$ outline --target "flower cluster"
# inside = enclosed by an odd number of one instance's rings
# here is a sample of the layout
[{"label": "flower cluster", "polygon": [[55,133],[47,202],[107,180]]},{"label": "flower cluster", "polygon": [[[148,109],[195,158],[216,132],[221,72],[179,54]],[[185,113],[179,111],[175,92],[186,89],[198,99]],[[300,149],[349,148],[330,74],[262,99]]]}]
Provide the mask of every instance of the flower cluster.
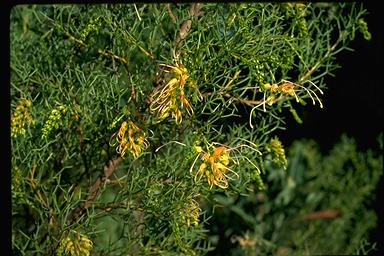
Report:
[{"label": "flower cluster", "polygon": [[30,109],[31,102],[23,97],[17,104],[16,111],[12,114],[11,119],[11,136],[15,138],[16,137],[20,134],[24,135],[26,131],[25,129],[25,125],[28,124],[28,125],[32,123],[33,125],[34,121],[30,114]]},{"label": "flower cluster", "polygon": [[116,138],[116,142],[111,144],[111,146],[115,146],[117,144],[116,150],[123,158],[127,151],[129,152],[136,158],[139,156],[142,150],[147,148],[149,145],[148,141],[146,140],[144,131],[141,129],[134,123],[130,120],[122,122],[122,123],[118,131],[111,136]]},{"label": "flower cluster", "polygon": [[286,18],[286,19],[291,21],[294,28],[291,32],[292,37],[294,35],[298,37],[298,38],[307,37],[309,32],[308,31],[308,26],[307,22],[306,17],[308,14],[307,10],[307,6],[303,3],[285,3],[281,5],[281,6],[285,12]]},{"label": "flower cluster", "polygon": [[87,38],[90,33],[97,31],[101,24],[101,22],[100,17],[98,17],[94,19],[91,19],[87,26],[83,30],[81,33],[81,40],[83,41]]},{"label": "flower cluster", "polygon": [[[284,95],[296,96],[294,88],[294,84],[291,82],[287,81],[280,84],[277,84],[275,83],[271,85],[272,84],[267,83],[263,85],[265,89],[270,91],[272,93],[280,93]],[[268,105],[272,105],[275,101],[275,95],[271,94],[267,99],[266,102]]]},{"label": "flower cluster", "polygon": [[285,168],[286,168],[287,164],[286,156],[285,155],[285,151],[283,146],[280,140],[276,137],[274,138],[272,138],[266,148],[268,152],[272,154],[272,162]]},{"label": "flower cluster", "polygon": [[88,237],[77,232],[75,232],[76,234],[72,240],[68,235],[64,240],[63,238],[61,242],[58,251],[58,255],[66,255],[70,254],[72,256],[89,256],[93,246],[93,243]]},{"label": "flower cluster", "polygon": [[42,138],[47,138],[52,131],[55,130],[59,129],[60,125],[62,122],[62,117],[67,111],[68,110],[66,106],[61,105],[53,109],[50,114],[48,119],[45,123],[42,129]]},{"label": "flower cluster", "polygon": [[190,117],[193,113],[193,109],[188,100],[186,99],[184,90],[186,82],[189,77],[188,72],[186,68],[178,65],[176,67],[169,65],[163,64],[161,65],[169,69],[165,71],[171,75],[171,79],[163,86],[157,87],[154,92],[152,96],[152,101],[150,107],[151,113],[157,113],[160,122],[170,115],[174,118],[177,124],[180,124],[182,120],[182,114],[181,110],[185,109],[187,113]]},{"label": "flower cluster", "polygon": [[189,226],[192,224],[196,226],[199,222],[199,217],[201,210],[198,203],[193,199],[189,199],[191,200],[188,200],[184,208],[180,210],[180,212],[182,219],[182,223],[188,224],[186,225]]},{"label": "flower cluster", "polygon": [[293,96],[295,97],[297,102],[301,102],[300,101],[295,91],[301,89],[299,90],[305,91],[312,100],[312,102],[315,106],[315,99],[319,102],[321,109],[323,106],[321,100],[320,100],[315,91],[308,87],[303,86],[304,83],[308,83],[312,86],[316,88],[316,90],[322,94],[323,94],[322,90],[312,82],[309,80],[303,81],[300,83],[295,83],[285,80],[283,80],[283,81],[277,84],[275,83],[271,85],[271,84],[267,83],[263,85],[264,89],[270,92],[272,94],[264,101],[269,105],[271,105],[280,99],[281,98],[276,98],[276,93],[280,93],[282,95],[289,96]]},{"label": "flower cluster", "polygon": [[200,153],[203,153],[202,158],[203,162],[200,166],[197,172],[195,177],[205,174],[207,178],[208,183],[212,189],[213,185],[215,185],[219,187],[224,189],[228,187],[228,180],[226,180],[231,178],[227,175],[230,171],[237,176],[239,175],[228,167],[230,162],[229,151],[226,147],[222,146],[215,147],[211,146],[213,150],[208,150],[211,152],[204,152],[201,147],[197,146],[196,151]]}]

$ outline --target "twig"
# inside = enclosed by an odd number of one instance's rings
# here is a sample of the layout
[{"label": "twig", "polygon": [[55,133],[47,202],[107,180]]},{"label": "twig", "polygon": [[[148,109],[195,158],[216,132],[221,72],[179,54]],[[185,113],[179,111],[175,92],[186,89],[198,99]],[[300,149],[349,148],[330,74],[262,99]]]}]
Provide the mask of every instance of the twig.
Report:
[{"label": "twig", "polygon": [[306,74],[299,79],[299,82],[303,82],[303,81],[307,80],[308,77],[312,75],[313,72],[317,70],[317,69],[324,60],[324,59],[328,58],[330,54],[334,51],[339,43],[340,43],[344,36],[344,34],[345,33],[341,32],[338,39],[337,40],[328,50],[322,58],[313,66],[312,67]]},{"label": "twig", "polygon": [[180,41],[186,37],[190,29],[192,24],[192,20],[188,19],[189,20],[185,20],[180,27],[179,32],[175,40],[176,46],[180,43]]},{"label": "twig", "polygon": [[315,211],[308,214],[303,217],[303,220],[309,221],[319,219],[332,219],[337,218],[342,216],[341,212],[339,210],[333,209],[324,209],[326,210],[319,211]]},{"label": "twig", "polygon": [[181,25],[179,31],[175,40],[175,48],[177,47],[181,40],[185,38],[187,35],[192,25],[192,19],[200,15],[201,15],[200,8],[201,10],[201,4],[197,3],[193,3],[190,8],[189,13],[189,19],[185,20]]},{"label": "twig", "polygon": [[[128,63],[126,58],[125,57],[121,57],[116,55],[110,51],[109,50],[107,51],[101,49],[97,49],[97,52],[102,55],[105,56],[110,57],[113,59],[117,59],[123,63],[123,64],[127,64]],[[76,38],[69,33],[70,32],[64,31],[64,34],[68,36],[70,39],[74,41],[78,44],[83,47],[88,47],[88,45],[81,40]]]},{"label": "twig", "polygon": [[127,64],[127,59],[125,57],[121,57],[116,55],[110,51],[109,50],[107,51],[101,50],[103,49],[98,49],[97,52],[102,55],[109,57],[113,58],[111,59],[116,59],[120,60],[123,64]]},{"label": "twig", "polygon": [[169,3],[167,3],[166,6],[168,12],[170,17],[171,17],[172,20],[175,25],[177,22],[175,17],[172,11]]},{"label": "twig", "polygon": [[139,20],[140,22],[142,20],[136,6],[136,4],[134,4],[134,7]]},{"label": "twig", "polygon": [[201,4],[199,3],[193,3],[191,6],[189,11],[189,15],[191,19],[198,16],[202,15],[201,8]]},{"label": "twig", "polygon": [[216,92],[211,92],[203,93],[202,96],[203,97],[210,95],[214,93],[218,93],[223,96],[226,97],[231,98],[233,100],[249,106],[254,107],[254,106],[259,104],[263,102],[263,100],[249,100],[238,97],[229,93],[226,93],[218,91]]}]

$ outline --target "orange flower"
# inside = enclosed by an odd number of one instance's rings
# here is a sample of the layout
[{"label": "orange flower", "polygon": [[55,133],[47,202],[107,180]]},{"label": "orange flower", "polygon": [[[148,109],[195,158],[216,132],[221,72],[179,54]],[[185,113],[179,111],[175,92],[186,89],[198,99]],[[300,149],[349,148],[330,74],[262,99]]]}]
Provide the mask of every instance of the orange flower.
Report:
[{"label": "orange flower", "polygon": [[213,147],[213,152],[211,153],[202,151],[200,147],[195,150],[203,153],[202,159],[204,162],[200,166],[195,176],[197,176],[205,174],[207,178],[208,183],[211,188],[215,185],[221,188],[228,188],[228,180],[226,180],[231,178],[227,175],[230,171],[237,176],[239,175],[228,167],[230,161],[229,154],[229,150],[223,146]]},{"label": "orange flower", "polygon": [[[145,137],[145,134],[136,124],[129,120],[128,122],[124,121],[121,125],[118,131],[111,136],[116,138],[118,145],[116,148],[117,153],[119,153],[123,158],[127,150],[136,158],[140,155],[141,151],[149,146],[149,144]],[[115,142],[112,146],[116,145]]]},{"label": "orange flower", "polygon": [[292,96],[296,95],[295,94],[294,85],[292,82],[286,81],[288,82],[285,82],[280,85],[279,86],[279,90],[283,93],[288,94]]},{"label": "orange flower", "polygon": [[182,120],[182,114],[181,110],[186,109],[188,115],[193,115],[193,109],[188,100],[186,99],[184,89],[186,82],[189,77],[188,72],[186,68],[181,66],[173,66],[165,64],[161,64],[169,69],[164,71],[172,74],[172,78],[164,85],[166,86],[156,88],[152,97],[153,99],[150,106],[150,111],[157,114],[160,122],[170,115],[174,118],[177,124],[180,124]]}]

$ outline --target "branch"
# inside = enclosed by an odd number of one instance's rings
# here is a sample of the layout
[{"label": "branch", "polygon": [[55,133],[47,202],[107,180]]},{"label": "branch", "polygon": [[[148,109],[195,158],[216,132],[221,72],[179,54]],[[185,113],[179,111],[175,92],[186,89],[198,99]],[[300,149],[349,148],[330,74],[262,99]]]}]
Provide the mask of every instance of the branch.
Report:
[{"label": "branch", "polygon": [[202,94],[203,97],[217,93],[225,97],[229,98],[233,100],[241,103],[252,107],[259,104],[263,102],[263,100],[249,100],[238,97],[229,93],[226,93],[219,91],[215,92],[211,92],[205,93]]},{"label": "branch", "polygon": [[325,59],[329,57],[330,55],[336,48],[343,38],[345,33],[341,32],[338,39],[337,40],[328,50],[322,58],[316,63],[315,64],[306,74],[299,79],[299,83],[304,81],[307,80],[308,77],[312,75],[313,72],[317,70],[317,69],[321,64],[324,60]]},{"label": "branch", "polygon": [[179,32],[175,40],[175,48],[177,47],[181,40],[185,38],[187,35],[192,25],[192,19],[202,14],[200,11],[201,7],[201,4],[197,3],[193,3],[190,8],[189,13],[189,19],[185,20],[180,27]]},{"label": "branch", "polygon": [[[127,65],[128,63],[127,59],[125,57],[121,57],[108,50],[107,51],[98,48],[97,51],[100,54],[107,57],[111,57],[113,59],[117,59],[123,63],[123,64]],[[64,34],[81,46],[84,47],[88,47],[88,45],[81,40],[76,38],[68,32],[66,31],[64,31]]]},{"label": "branch", "polygon": [[103,171],[96,180],[92,186],[89,191],[89,193],[84,203],[81,204],[70,213],[67,220],[70,225],[75,219],[76,219],[83,215],[86,209],[88,209],[92,204],[97,195],[99,190],[101,186],[105,184],[109,176],[111,176],[116,167],[122,159],[123,158],[119,157],[109,161],[108,165],[104,165]]},{"label": "branch", "polygon": [[[87,197],[84,203],[81,204],[73,210],[69,214],[67,219],[68,225],[71,225],[74,220],[77,219],[84,214],[85,210],[90,207],[92,203],[95,198],[96,197],[99,190],[102,185],[105,184],[108,178],[113,172],[116,167],[122,159],[123,158],[119,157],[109,161],[108,165],[104,165],[103,171],[96,180],[94,184],[92,186],[89,191],[89,195]],[[51,246],[48,249],[47,255],[55,255],[55,253],[60,243],[60,241]],[[49,234],[47,233],[46,237]]]},{"label": "branch", "polygon": [[170,17],[171,17],[173,23],[176,24],[177,22],[175,17],[172,11],[169,3],[167,3],[166,6],[168,12]]},{"label": "branch", "polygon": [[337,218],[342,216],[341,212],[335,209],[324,209],[326,210],[319,211],[315,211],[304,216],[303,219],[307,221],[319,219],[332,219]]}]

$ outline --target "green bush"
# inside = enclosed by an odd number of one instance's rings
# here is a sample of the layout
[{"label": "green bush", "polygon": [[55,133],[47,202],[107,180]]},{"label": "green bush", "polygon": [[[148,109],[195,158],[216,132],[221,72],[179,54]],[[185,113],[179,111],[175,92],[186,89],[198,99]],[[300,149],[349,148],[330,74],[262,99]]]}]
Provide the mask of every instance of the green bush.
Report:
[{"label": "green bush", "polygon": [[[358,152],[355,140],[343,135],[340,140],[330,151],[327,155],[322,155],[315,141],[305,140],[295,141],[289,149],[287,171],[271,166],[267,167],[268,175],[267,179],[269,185],[265,190],[243,196],[229,198],[217,194],[217,209],[214,213],[217,222],[213,226],[220,226],[226,231],[226,236],[222,235],[220,243],[228,243],[230,248],[230,255],[360,255],[364,255],[375,248],[375,244],[369,244],[369,231],[376,227],[377,216],[374,211],[370,209],[370,204],[381,176],[383,168],[382,155],[370,150],[363,152]],[[217,231],[210,236],[213,241],[218,241]],[[234,222],[238,224],[234,226],[229,224]]]},{"label": "green bush", "polygon": [[285,169],[287,162],[283,146],[274,132],[285,128],[284,117],[290,111],[298,122],[302,121],[294,108],[309,103],[322,107],[321,97],[326,88],[324,78],[338,68],[336,56],[340,51],[347,50],[357,31],[361,31],[366,39],[371,38],[364,20],[366,10],[355,3],[241,3],[235,4],[206,3],[202,4],[168,4],[20,5],[12,8],[10,20],[12,199],[12,250],[15,255],[201,255],[214,249],[208,235],[207,222],[211,216],[208,210],[218,193],[230,198],[246,191],[270,190],[264,177],[271,175],[269,165]]}]

